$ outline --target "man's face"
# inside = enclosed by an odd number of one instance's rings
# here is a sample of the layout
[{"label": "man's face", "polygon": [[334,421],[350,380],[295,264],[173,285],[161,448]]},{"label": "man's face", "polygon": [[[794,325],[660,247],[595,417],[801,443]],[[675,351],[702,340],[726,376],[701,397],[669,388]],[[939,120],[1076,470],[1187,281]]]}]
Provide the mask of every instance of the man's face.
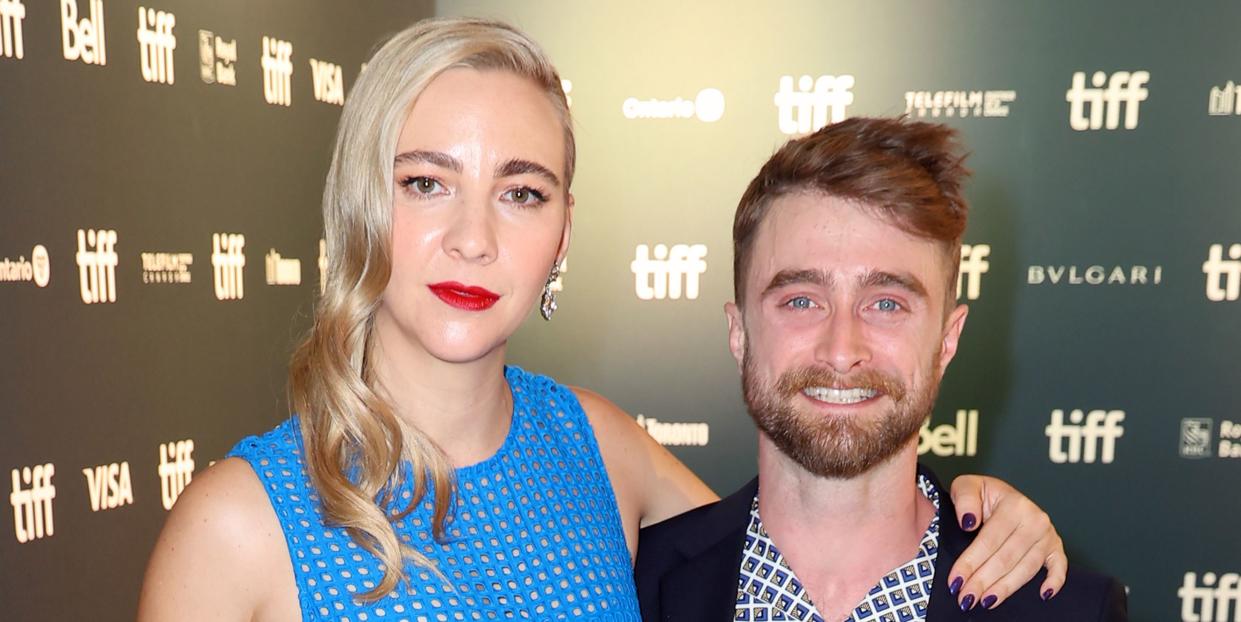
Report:
[{"label": "man's face", "polygon": [[789,194],[774,201],[751,246],[743,307],[727,304],[731,349],[741,369],[746,403],[759,428],[783,452],[808,471],[824,477],[852,478],[879,464],[910,443],[933,406],[940,379],[954,353],[968,309],[957,305],[947,316],[949,269],[947,251],[937,242],[914,237],[845,200],[818,193]]}]

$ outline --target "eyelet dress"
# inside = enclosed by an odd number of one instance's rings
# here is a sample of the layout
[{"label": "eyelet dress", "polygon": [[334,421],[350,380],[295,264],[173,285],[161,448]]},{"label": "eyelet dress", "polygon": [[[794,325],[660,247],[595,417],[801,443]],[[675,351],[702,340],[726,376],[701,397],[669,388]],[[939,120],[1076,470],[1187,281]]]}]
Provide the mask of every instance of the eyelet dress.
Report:
[{"label": "eyelet dress", "polygon": [[[266,434],[244,438],[228,454],[247,460],[263,483],[286,537],[304,620],[447,622],[485,620],[569,620],[640,621],[630,560],[617,504],[593,431],[574,393],[550,379],[510,366],[504,371],[515,401],[510,430],[499,451],[483,462],[456,470],[454,504],[442,543],[431,536],[433,493],[429,493],[413,512],[393,524],[399,538],[434,561],[448,583],[426,568],[405,562],[407,581],[374,603],[362,603],[353,597],[371,590],[383,577],[383,567],[378,559],[354,542],[343,528],[325,524],[317,496],[305,471],[298,418],[293,416]],[[387,509],[406,506],[412,494],[413,484],[407,481],[399,491],[400,502]]]}]

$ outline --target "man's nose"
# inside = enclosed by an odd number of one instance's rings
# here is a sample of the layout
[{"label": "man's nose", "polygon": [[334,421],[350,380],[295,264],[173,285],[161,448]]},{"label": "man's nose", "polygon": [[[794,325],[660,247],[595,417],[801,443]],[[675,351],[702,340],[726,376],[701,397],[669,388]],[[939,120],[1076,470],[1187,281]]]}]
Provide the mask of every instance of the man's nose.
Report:
[{"label": "man's nose", "polygon": [[818,363],[831,366],[838,374],[847,374],[870,359],[871,352],[865,336],[865,331],[860,319],[846,310],[835,310],[828,316],[817,336],[818,342],[815,348],[815,358]]}]

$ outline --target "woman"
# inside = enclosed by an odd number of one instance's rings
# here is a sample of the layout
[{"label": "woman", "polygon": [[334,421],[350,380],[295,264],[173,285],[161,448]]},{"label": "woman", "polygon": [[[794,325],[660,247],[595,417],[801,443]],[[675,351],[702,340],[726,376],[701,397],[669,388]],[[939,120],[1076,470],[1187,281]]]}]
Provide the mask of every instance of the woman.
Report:
[{"label": "woman", "polygon": [[[568,247],[572,222],[574,142],[567,104],[554,68],[534,43],[508,26],[477,20],[430,20],[398,34],[371,59],[344,109],[325,191],[324,219],[330,264],[312,330],[290,363],[290,397],[296,415],[264,436],[245,439],[223,460],[193,480],[170,515],[151,559],[140,604],[139,619],[219,620],[374,619],[478,620],[520,618],[637,620],[631,575],[638,529],[716,499],[708,488],[615,406],[600,396],[504,365],[506,343],[541,295],[545,316],[555,309],[548,288]],[[977,589],[1005,597],[1047,560],[1053,589],[1063,580],[1063,550],[1044,513],[1000,482],[973,480],[959,484],[958,505],[989,522],[971,553],[956,569]]]}]

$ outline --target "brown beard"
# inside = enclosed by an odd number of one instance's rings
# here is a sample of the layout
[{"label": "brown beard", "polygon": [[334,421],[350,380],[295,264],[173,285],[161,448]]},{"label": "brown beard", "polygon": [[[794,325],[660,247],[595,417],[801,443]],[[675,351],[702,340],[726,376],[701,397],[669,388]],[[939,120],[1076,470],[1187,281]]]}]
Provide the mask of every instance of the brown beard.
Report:
[{"label": "brown beard", "polygon": [[[866,370],[843,376],[828,367],[804,367],[785,371],[774,385],[768,379],[759,377],[747,349],[743,357],[743,393],[749,413],[757,425],[775,444],[778,449],[809,472],[822,477],[849,479],[856,477],[887,460],[915,436],[930,413],[937,395],[938,383],[932,366],[925,386],[916,386],[909,390],[897,379],[874,370]],[[893,407],[875,419],[864,419],[850,416],[812,415],[799,411],[793,400],[807,387],[842,387],[875,389],[893,400]]]}]

